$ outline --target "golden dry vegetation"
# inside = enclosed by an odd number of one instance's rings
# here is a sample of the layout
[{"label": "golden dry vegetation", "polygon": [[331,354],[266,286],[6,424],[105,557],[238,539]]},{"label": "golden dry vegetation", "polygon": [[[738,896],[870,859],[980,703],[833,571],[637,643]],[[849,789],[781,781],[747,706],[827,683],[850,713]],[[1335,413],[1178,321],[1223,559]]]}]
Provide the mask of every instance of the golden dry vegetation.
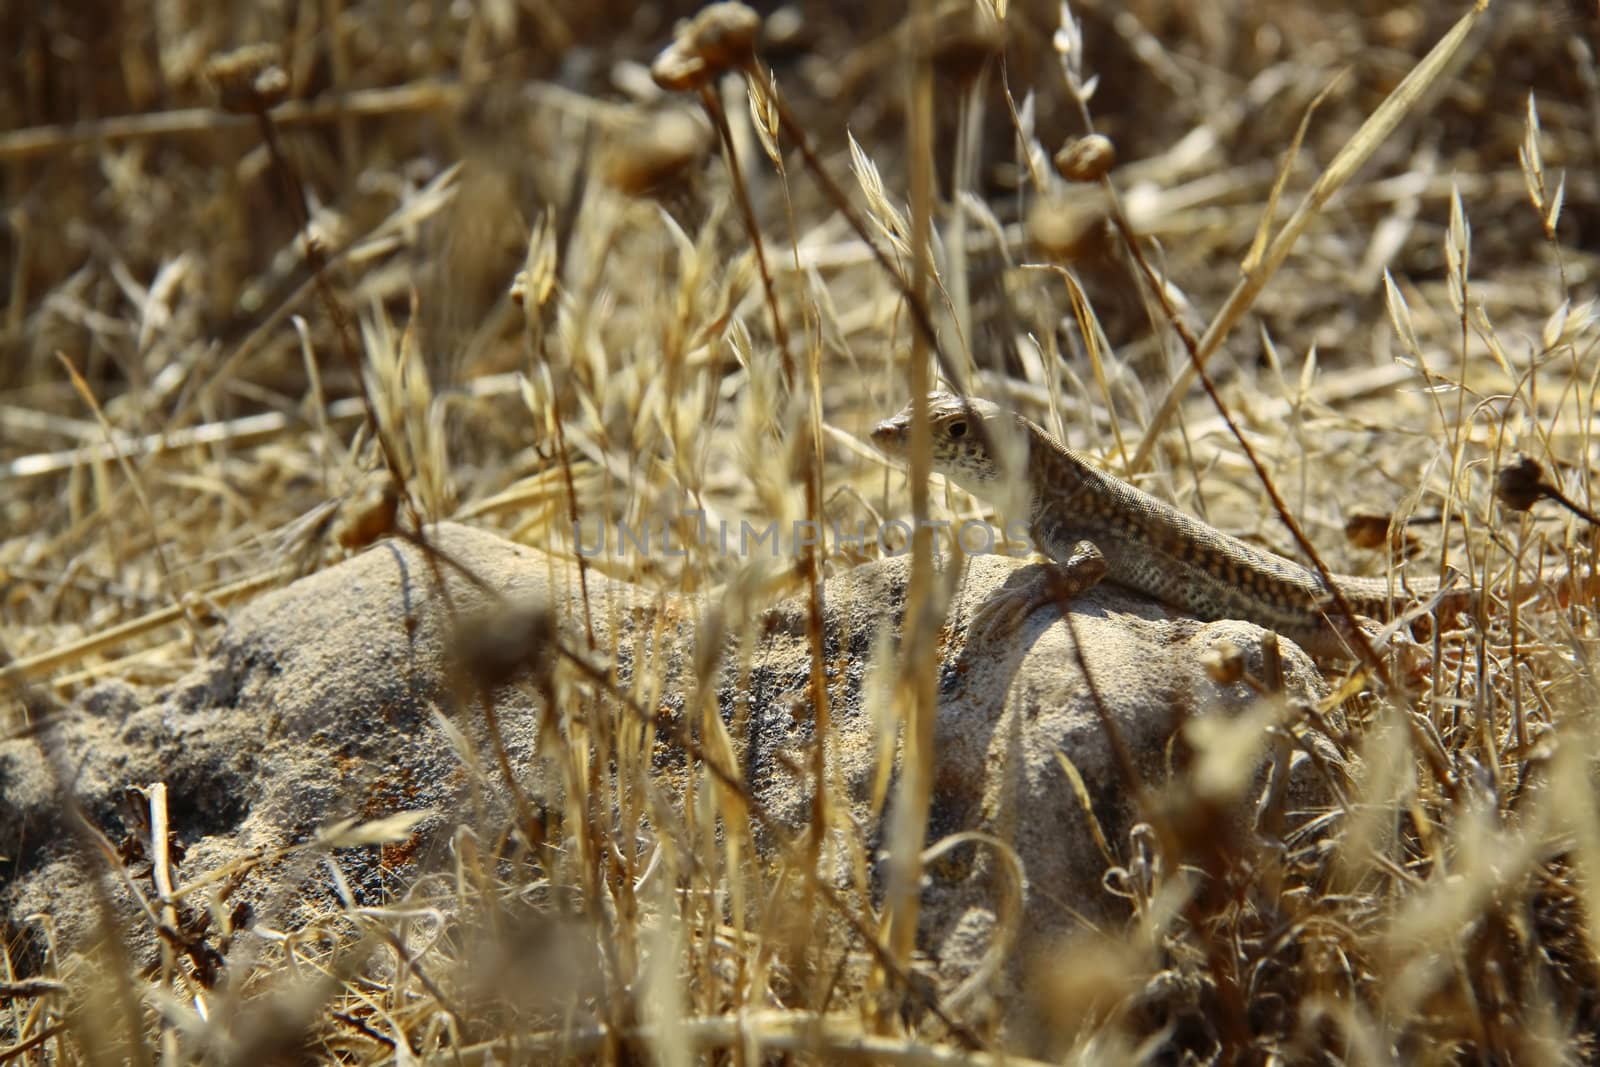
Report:
[{"label": "golden dry vegetation", "polygon": [[[975,516],[980,506],[938,482],[925,501],[867,443],[872,423],[938,381],[1023,408],[1077,447],[1225,528],[1295,555],[1286,515],[1335,571],[1458,573],[1481,592],[1477,624],[1333,674],[1325,707],[1283,709],[1272,730],[1320,733],[1354,768],[1303,836],[1262,831],[1219,847],[1163,803],[1113,851],[1131,917],[1080,934],[1032,963],[1018,988],[948,1006],[916,976],[915,924],[937,625],[917,625],[877,667],[889,748],[901,737],[887,884],[830,890],[806,841],[764,867],[747,853],[760,813],[716,753],[691,746],[697,819],[644,897],[632,883],[652,832],[633,791],[659,767],[607,749],[633,713],[604,654],[573,654],[551,668],[552,745],[583,736],[586,758],[554,760],[566,800],[541,823],[474,828],[502,848],[460,853],[450,878],[328,914],[315,932],[230,957],[229,902],[219,890],[188,947],[169,935],[157,962],[51,944],[49,916],[9,915],[0,930],[0,1063],[604,1061],[991,1063],[1009,1051],[1061,1062],[1567,1063],[1598,1056],[1600,809],[1595,790],[1592,430],[1600,366],[1594,305],[1600,22],[1591,4],[1168,1],[788,5],[673,27],[693,6],[557,0],[220,5],[11,5],[0,17],[11,60],[0,69],[0,726],[51,771],[66,806],[75,754],[52,744],[52,721],[108,678],[157,691],[191,670],[240,606],[373,542],[452,517],[572,560],[571,518],[627,520],[697,508],[732,521],[868,525],[913,511]],[[776,562],[708,551],[586,564],[654,591],[720,597],[726,633],[751,632],[764,605],[881,554],[871,538]],[[106,882],[140,887],[144,936],[172,918],[165,845],[147,818],[84,828],[62,854]],[[540,930],[539,959],[596,960],[581,989],[533,1008],[470,947],[508,927]],[[407,839],[398,821],[330,831],[307,850]],[[0,841],[0,887],[33,843]],[[807,939],[848,910],[850,938]],[[134,781],[152,814],[167,794]]]}]

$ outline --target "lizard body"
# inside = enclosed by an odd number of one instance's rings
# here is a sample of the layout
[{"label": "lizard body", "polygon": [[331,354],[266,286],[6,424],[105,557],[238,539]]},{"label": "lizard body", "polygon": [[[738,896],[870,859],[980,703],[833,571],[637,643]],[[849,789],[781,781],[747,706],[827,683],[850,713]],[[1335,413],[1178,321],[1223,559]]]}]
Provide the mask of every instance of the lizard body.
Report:
[{"label": "lizard body", "polygon": [[[1066,561],[1083,551],[1087,541],[1103,556],[1105,578],[1204,620],[1245,619],[1278,632],[1319,656],[1349,656],[1349,622],[1336,618],[1329,591],[1314,570],[1231,536],[1097,468],[1035,423],[986,401],[936,393],[929,401],[933,469],[979,497],[992,498],[1003,489],[1005,473],[997,456],[1015,453],[1029,499],[1029,531],[1036,548],[1055,561]],[[1334,582],[1356,614],[1385,620],[1414,602],[1439,592],[1437,579],[1417,580],[1400,590],[1381,579],[1334,575]],[[910,445],[911,406],[874,429],[873,441],[888,454],[905,459]],[[1468,590],[1448,594],[1465,600]]]}]

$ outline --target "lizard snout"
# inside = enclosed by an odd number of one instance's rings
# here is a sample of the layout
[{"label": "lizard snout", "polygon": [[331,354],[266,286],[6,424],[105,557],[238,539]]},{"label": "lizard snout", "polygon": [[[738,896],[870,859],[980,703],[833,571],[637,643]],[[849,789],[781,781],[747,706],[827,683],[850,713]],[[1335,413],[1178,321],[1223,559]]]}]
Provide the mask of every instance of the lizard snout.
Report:
[{"label": "lizard snout", "polygon": [[871,440],[880,447],[886,448],[894,446],[902,440],[904,432],[903,428],[895,419],[886,419],[875,426],[871,433]]}]

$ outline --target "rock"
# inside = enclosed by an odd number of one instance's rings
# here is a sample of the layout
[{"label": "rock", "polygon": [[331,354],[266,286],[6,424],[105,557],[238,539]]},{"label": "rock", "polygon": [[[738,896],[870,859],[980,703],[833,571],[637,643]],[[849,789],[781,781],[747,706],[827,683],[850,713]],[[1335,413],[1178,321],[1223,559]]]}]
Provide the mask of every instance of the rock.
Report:
[{"label": "rock", "polygon": [[[427,808],[435,813],[400,843],[339,850],[338,867],[355,904],[378,904],[401,894],[415,874],[444,865],[449,836],[460,822],[504,826],[514,805],[489,753],[497,752],[473,687],[462,687],[448,667],[461,622],[489,609],[495,592],[522,603],[577,604],[577,578],[572,566],[478,530],[444,523],[430,535],[452,563],[429,564],[415,547],[395,540],[259,599],[234,617],[208,660],[171,689],[148,693],[112,681],[82,696],[44,736],[89,820],[113,838],[146,836],[126,787],[166,782],[181,885],[253,855],[287,854],[256,869],[230,894],[225,907],[246,903],[256,922],[289,929],[337,902],[319,852],[291,849],[336,819],[372,820]],[[1222,639],[1256,650],[1263,632],[1248,623],[1198,624],[1112,586],[1091,590],[1071,606],[1078,651],[1057,607],[1041,608],[1008,633],[971,634],[965,624],[998,587],[1026,579],[1026,562],[988,555],[972,559],[956,589],[940,644],[936,753],[928,843],[976,829],[1008,842],[1026,873],[1021,916],[1032,942],[1084,919],[1115,919],[1126,907],[1102,886],[1107,864],[1062,761],[1074,766],[1106,841],[1121,849],[1140,815],[1096,700],[1146,783],[1163,781],[1179,723],[1250,706],[1248,687],[1213,683],[1200,666],[1201,654]],[[745,656],[730,642],[721,659],[716,694],[754,805],[767,815],[754,837],[765,850],[808,830],[812,811],[807,605],[803,597],[771,608]],[[849,818],[834,820],[836,868],[845,881],[852,857],[876,866],[886,836],[872,801],[880,732],[863,687],[880,630],[897,635],[910,563],[898,557],[841,572],[825,585],[825,637],[831,700],[830,777],[842,784]],[[64,944],[93,932],[95,913],[80,864],[68,862],[69,825],[37,741],[0,742],[0,854],[12,858],[0,905],[12,930],[31,928],[31,913],[51,913]],[[589,573],[598,648],[620,647],[620,663],[647,662],[663,683],[651,709],[659,717],[657,770],[680,786],[685,760],[672,741],[692,684],[695,607]],[[998,929],[1007,869],[997,849],[964,843],[930,863],[918,938],[948,988],[981,971]],[[534,811],[560,810],[561,787],[550,768],[563,740],[537,693],[557,659],[552,637],[593,660],[573,611],[561,609],[558,629],[540,629],[541,611],[495,654],[536,681],[493,689],[501,744]],[[1253,743],[1217,802],[1237,814],[1267,750]],[[1295,700],[1312,700],[1321,682],[1305,655],[1285,643],[1286,688]],[[111,882],[119,907],[133,908],[124,886]],[[148,960],[155,944],[148,937],[133,953]],[[152,892],[138,859],[128,865]]]},{"label": "rock", "polygon": [[[971,559],[946,616],[954,622],[939,669],[935,780],[929,819],[928,843],[965,830],[980,830],[1010,844],[1026,871],[1022,926],[1033,949],[1083,924],[1125,917],[1126,905],[1103,886],[1107,865],[1062,761],[1069,760],[1084,783],[1087,802],[1110,845],[1126,855],[1128,833],[1140,815],[1096,706],[1096,696],[1144,782],[1156,786],[1166,780],[1174,733],[1179,724],[1227,721],[1254,703],[1246,684],[1218,685],[1201,666],[1203,654],[1226,640],[1244,652],[1249,675],[1262,677],[1261,628],[1246,622],[1205,623],[1176,616],[1142,596],[1105,584],[1072,601],[1070,631],[1057,607],[1042,608],[1009,633],[969,634],[962,627],[997,589],[1025,580],[1032,564],[989,554]],[[904,556],[849,570],[827,582],[829,656],[846,674],[834,688],[832,750],[853,803],[851,819],[869,830],[868,851],[880,848],[882,828],[870,809],[876,726],[860,698],[873,638],[887,619],[898,629],[911,564]],[[932,866],[923,901],[921,943],[937,961],[949,987],[974,972],[994,933],[1002,889],[993,876],[1003,864],[993,850],[966,845]],[[747,748],[747,777],[767,805],[797,830],[807,821],[812,790],[809,749],[810,719],[773,712],[753,722]],[[776,607],[752,680],[752,704],[778,710],[804,699],[808,665],[804,602]],[[1322,689],[1320,675],[1301,649],[1282,643],[1286,693],[1298,702],[1312,702]],[[1259,737],[1227,796],[1212,797],[1244,823],[1243,796],[1269,754],[1262,725],[1245,720],[1240,724]],[[1292,808],[1327,804],[1303,758],[1297,758],[1290,796]],[[1214,813],[1195,807],[1186,814],[1203,819]],[[1202,831],[1217,836],[1223,828],[1212,823]],[[1094,690],[1084,683],[1084,665],[1094,680]]]},{"label": "rock", "polygon": [[[401,811],[432,809],[443,814],[422,825],[415,851],[425,860],[439,845],[428,832],[455,825],[451,815],[473,798],[461,760],[435,709],[446,714],[472,739],[482,741],[482,716],[459,716],[444,668],[452,618],[434,591],[442,574],[456,618],[470,617],[489,603],[489,594],[445,563],[435,572],[410,545],[393,541],[257,599],[233,618],[208,659],[171,689],[146,693],[113,681],[91,690],[43,736],[72,775],[74,793],[90,821],[116,840],[139,833],[143,817],[125,790],[164,781],[169,787],[172,831],[185,852],[182,882],[257,854],[308,841],[319,828],[342,818],[370,820]],[[94,931],[96,915],[80,869],[64,862],[69,825],[38,743],[30,739],[0,743],[0,856],[11,856],[13,876],[0,882],[0,914],[21,927],[30,913],[51,913],[67,945]],[[464,526],[444,525],[435,534],[442,550],[508,599],[566,600],[577,577],[547,556]],[[246,880],[227,905],[247,902],[255,921],[290,927],[328,902],[325,872],[280,862]],[[340,852],[342,872],[357,903],[370,906],[404,890],[404,877],[418,866],[410,850]],[[650,607],[649,594],[591,574],[590,591],[604,621]],[[517,766],[529,762],[538,726],[525,699],[501,718],[506,747]],[[147,933],[133,954],[146,958],[155,945],[142,920],[122,927]],[[320,879],[322,889],[301,900],[295,878]],[[124,908],[133,905],[121,885],[113,886]],[[505,797],[486,798],[503,811]]]}]

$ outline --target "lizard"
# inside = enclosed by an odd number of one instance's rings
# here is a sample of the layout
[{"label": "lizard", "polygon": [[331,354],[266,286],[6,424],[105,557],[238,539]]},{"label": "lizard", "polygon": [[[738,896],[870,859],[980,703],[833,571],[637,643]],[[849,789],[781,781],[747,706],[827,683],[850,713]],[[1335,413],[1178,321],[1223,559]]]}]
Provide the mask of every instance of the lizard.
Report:
[{"label": "lizard", "polygon": [[[1318,658],[1352,658],[1352,620],[1341,618],[1321,577],[1313,569],[1236,538],[1102,470],[1031,420],[986,400],[936,393],[928,399],[932,470],[979,498],[992,500],[1004,493],[1007,465],[998,457],[1014,455],[1028,507],[1028,531],[1034,547],[1054,562],[1056,572],[1044,574],[1048,596],[1022,591],[1020,606],[1023,617],[1042,604],[1077,595],[1104,578],[1204,620],[1243,619],[1282,634]],[[1333,574],[1332,579],[1356,616],[1390,619],[1418,600],[1433,597],[1441,610],[1467,611],[1471,589],[1441,589],[1437,579],[1415,580],[1398,590],[1382,579]],[[910,405],[872,430],[873,443],[892,459],[908,460],[913,409]]]}]

